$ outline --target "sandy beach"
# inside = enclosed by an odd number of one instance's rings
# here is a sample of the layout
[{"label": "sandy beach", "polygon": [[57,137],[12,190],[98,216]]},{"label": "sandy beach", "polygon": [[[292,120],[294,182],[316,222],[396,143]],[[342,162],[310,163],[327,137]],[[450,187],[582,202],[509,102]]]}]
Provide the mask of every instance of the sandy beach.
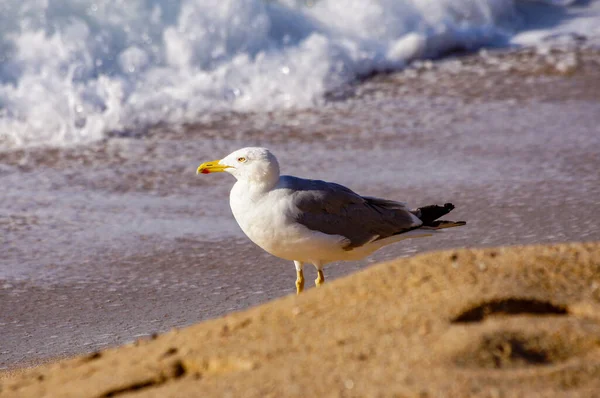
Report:
[{"label": "sandy beach", "polygon": [[[414,206],[450,202],[456,205],[452,218],[468,220],[469,225],[434,239],[413,240],[394,245],[361,262],[331,264],[326,270],[328,282],[366,268],[375,263],[439,249],[592,241],[600,240],[596,215],[600,210],[600,52],[589,48],[569,48],[541,54],[533,50],[495,51],[415,65],[402,72],[377,76],[356,85],[343,99],[315,109],[254,114],[227,114],[220,120],[174,128],[158,126],[141,136],[131,132],[116,133],[102,141],[75,148],[14,150],[0,153],[0,185],[4,190],[0,211],[2,254],[0,261],[0,369],[9,370],[53,359],[94,352],[238,311],[294,293],[294,265],[263,253],[242,235],[229,211],[227,196],[233,180],[227,176],[195,176],[196,165],[249,145],[269,146],[280,159],[284,173],[339,182],[360,193],[405,201]],[[498,387],[508,379],[516,392],[520,380],[550,391],[560,383],[570,387],[580,377],[583,397],[594,373],[568,373],[569,361],[557,366],[565,379],[553,379],[553,369],[529,375],[527,368],[511,373],[486,373],[495,361],[466,343],[463,326],[442,330],[420,318],[431,308],[431,316],[441,316],[444,294],[435,296],[437,308],[426,293],[436,283],[453,285],[453,301],[447,301],[443,317],[457,316],[464,306],[504,291],[514,296],[534,296],[564,305],[594,306],[591,278],[579,279],[574,262],[554,263],[552,272],[530,259],[538,255],[532,248],[529,255],[499,271],[488,266],[489,280],[461,269],[458,286],[449,261],[419,260],[375,269],[363,274],[375,278],[385,268],[398,282],[378,280],[387,289],[376,294],[367,307],[398,305],[393,311],[412,311],[388,321],[384,312],[369,312],[377,325],[388,324],[403,340],[378,335],[377,361],[351,363],[352,372],[367,368],[373,380],[395,380],[398,394],[412,396],[421,391],[441,392],[447,381],[462,373],[445,373],[448,360],[470,370],[457,391],[477,395],[475,388],[486,380]],[[294,329],[278,331],[293,335],[293,346],[317,352],[344,352],[343,344],[358,337],[332,335],[326,324],[309,322],[337,309],[342,297],[354,297],[347,316],[368,325],[358,298],[375,294],[361,278],[347,279],[321,292],[275,302],[276,311],[256,310],[247,340],[268,338],[269,331],[259,327],[263,315],[275,318],[296,304],[306,316],[302,345]],[[367,386],[344,381],[333,360],[318,374],[327,375],[322,381],[310,372],[300,378],[315,384],[289,382],[297,377],[291,356],[278,356],[268,369],[281,368],[287,390],[268,390],[293,395],[334,385],[357,388],[346,395],[365,396]],[[227,361],[228,347],[213,334],[228,322],[242,322],[243,314],[199,326],[198,332],[209,336],[201,358],[211,358],[210,350],[222,350],[218,361]],[[583,354],[596,343],[583,336],[577,343],[549,347],[551,358],[570,358],[574,349]],[[495,320],[484,323],[475,334],[496,339],[493,329],[516,330],[528,319],[517,317],[505,324]],[[551,326],[594,335],[596,326],[579,319]],[[542,275],[552,273],[551,286],[534,294],[528,290],[539,283],[534,269]],[[424,347],[440,343],[449,338],[455,351],[424,352]],[[539,344],[552,344],[543,337],[554,333],[544,321],[530,321],[539,326]],[[236,385],[258,397],[269,385],[249,387],[240,375]],[[207,380],[215,391],[235,378],[231,372],[226,377]],[[406,351],[419,328],[425,328],[425,339],[412,351]],[[416,293],[409,293],[425,272],[433,279]],[[214,368],[254,368],[253,362],[237,361]],[[255,351],[250,345],[235,355],[250,359]],[[576,58],[565,70],[558,60]],[[413,377],[408,370],[418,361],[420,368]],[[380,354],[393,345],[395,354],[385,357]],[[199,368],[214,369],[210,359]],[[23,397],[31,391],[42,391],[23,386]],[[307,280],[314,279],[313,270],[307,268]],[[193,383],[194,377],[186,374],[182,381]],[[161,374],[167,368],[148,366]],[[177,332],[161,339],[178,339]],[[510,270],[535,279],[522,279]],[[326,335],[327,343],[313,336]],[[352,355],[362,355],[353,345]],[[13,394],[3,386],[3,395]]]},{"label": "sandy beach", "polygon": [[330,397],[448,397],[459,396],[482,397],[591,397],[597,395],[600,369],[598,358],[600,335],[598,294],[600,254],[600,243],[591,243],[471,250],[459,249],[420,255],[378,265],[299,296],[289,296],[252,309],[106,351],[23,372],[3,382],[0,391],[1,397],[194,397],[198,396],[253,397],[309,396]]}]

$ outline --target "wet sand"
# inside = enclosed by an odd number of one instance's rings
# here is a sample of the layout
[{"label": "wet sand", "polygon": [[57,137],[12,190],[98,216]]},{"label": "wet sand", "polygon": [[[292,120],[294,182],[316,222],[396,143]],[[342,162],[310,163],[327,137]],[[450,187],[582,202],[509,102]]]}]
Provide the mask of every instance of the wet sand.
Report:
[{"label": "wet sand", "polygon": [[[363,262],[332,264],[325,269],[329,281],[383,260],[446,248],[600,240],[596,217],[600,209],[600,54],[595,49],[570,49],[550,54],[554,58],[544,64],[547,54],[520,52],[487,53],[434,63],[420,63],[401,73],[374,77],[343,93],[344,99],[312,110],[254,115],[224,115],[222,119],[177,129],[161,126],[146,132],[116,132],[107,140],[85,147],[55,150],[43,149],[0,153],[0,185],[5,189],[0,204],[0,266],[0,368],[14,368],[53,358],[90,352],[253,306],[294,292],[294,265],[270,256],[244,239],[228,209],[227,194],[234,180],[222,175],[195,176],[198,163],[217,158],[245,145],[268,145],[279,157],[284,173],[339,182],[361,193],[405,201],[413,205],[454,202],[453,218],[468,220],[468,226],[432,239],[406,241],[387,248]],[[561,59],[574,55],[577,60],[574,67],[558,68]],[[306,279],[315,279],[310,268]]]}]

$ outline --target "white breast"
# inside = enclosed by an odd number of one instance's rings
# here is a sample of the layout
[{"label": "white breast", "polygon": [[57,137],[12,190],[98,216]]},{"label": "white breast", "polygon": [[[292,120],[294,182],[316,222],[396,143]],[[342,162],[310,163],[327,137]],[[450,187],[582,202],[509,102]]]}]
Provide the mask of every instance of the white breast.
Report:
[{"label": "white breast", "polygon": [[244,182],[237,182],[232,188],[230,196],[230,205],[234,216],[244,233],[255,243],[265,250],[272,253],[277,250],[277,243],[283,240],[281,234],[286,234],[287,230],[285,223],[285,218],[284,214],[286,210],[281,201],[265,200],[269,193],[259,192],[253,192]]},{"label": "white breast", "polygon": [[237,182],[231,190],[230,199],[230,205],[234,216],[244,233],[256,244],[266,251],[278,257],[290,260],[308,261],[325,260],[332,256],[339,257],[344,237],[333,235],[327,235],[307,228],[295,222],[294,215],[295,210],[292,205],[288,196],[280,190],[261,192],[253,192],[244,182]]}]

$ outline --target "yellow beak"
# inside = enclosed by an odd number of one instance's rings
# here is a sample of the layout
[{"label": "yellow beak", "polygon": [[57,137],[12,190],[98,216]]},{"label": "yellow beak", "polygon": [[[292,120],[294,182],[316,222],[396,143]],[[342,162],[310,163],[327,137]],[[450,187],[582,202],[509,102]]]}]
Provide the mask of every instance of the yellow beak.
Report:
[{"label": "yellow beak", "polygon": [[217,172],[222,172],[226,169],[231,167],[229,166],[219,164],[219,160],[213,160],[215,161],[206,162],[200,165],[197,169],[197,174],[205,174]]}]

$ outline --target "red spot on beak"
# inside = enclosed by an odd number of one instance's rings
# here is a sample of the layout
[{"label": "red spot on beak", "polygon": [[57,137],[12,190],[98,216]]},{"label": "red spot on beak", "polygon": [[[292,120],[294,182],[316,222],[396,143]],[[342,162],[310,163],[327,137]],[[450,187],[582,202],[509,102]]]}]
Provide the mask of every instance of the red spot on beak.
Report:
[{"label": "red spot on beak", "polygon": [[208,174],[211,172],[207,169],[204,169],[200,172],[203,174]]}]

